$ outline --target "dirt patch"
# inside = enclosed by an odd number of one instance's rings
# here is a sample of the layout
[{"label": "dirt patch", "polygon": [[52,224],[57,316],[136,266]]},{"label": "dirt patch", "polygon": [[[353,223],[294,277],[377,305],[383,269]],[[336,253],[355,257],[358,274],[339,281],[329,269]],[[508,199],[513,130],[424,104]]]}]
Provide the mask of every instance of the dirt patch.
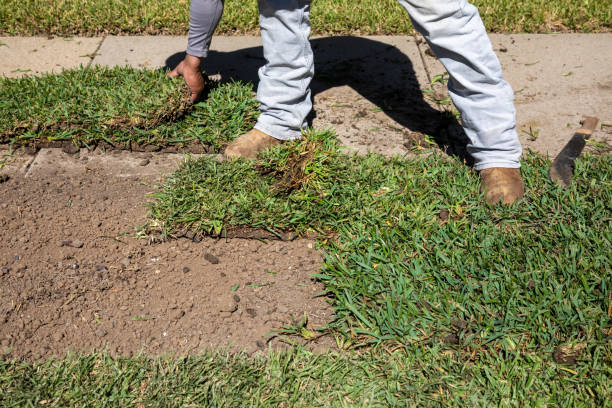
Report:
[{"label": "dirt patch", "polygon": [[[195,242],[201,242],[205,237],[225,239],[245,239],[268,240],[292,241],[299,237],[311,239],[315,239],[320,235],[313,232],[307,232],[300,235],[294,231],[270,231],[262,229],[239,226],[229,226],[223,228],[219,234],[209,233],[198,230],[188,229],[184,231],[180,231],[174,238],[186,238]],[[146,232],[152,239],[161,241],[165,240],[160,230],[149,227]]]},{"label": "dirt patch", "polygon": [[556,363],[563,364],[571,365],[575,364],[579,357],[582,355],[586,348],[586,343],[577,343],[579,344],[567,345],[563,345],[556,348],[553,354],[553,359]]},{"label": "dirt patch", "polygon": [[[311,280],[311,275],[319,269],[322,258],[310,240],[283,241],[203,238],[199,243],[185,238],[157,244],[133,237],[134,227],[145,223],[147,211],[143,204],[153,180],[133,178],[109,178],[105,174],[87,172],[77,177],[40,176],[34,179],[13,176],[0,185],[0,351],[5,358],[31,360],[64,355],[68,350],[77,351],[108,350],[112,355],[129,356],[139,352],[155,355],[166,353],[194,353],[205,348],[227,346],[252,352],[285,345],[279,338],[269,339],[268,334],[308,315],[308,329],[320,328],[332,319],[333,312],[325,298],[319,296],[324,286]],[[314,348],[329,348],[332,341],[327,335],[310,344]]]}]

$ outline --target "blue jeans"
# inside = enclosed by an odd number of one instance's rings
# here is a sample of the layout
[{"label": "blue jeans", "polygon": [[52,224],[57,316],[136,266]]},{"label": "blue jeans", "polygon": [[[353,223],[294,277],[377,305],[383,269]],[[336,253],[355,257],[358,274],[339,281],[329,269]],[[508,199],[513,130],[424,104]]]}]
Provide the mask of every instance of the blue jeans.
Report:
[{"label": "blue jeans", "polygon": [[[476,170],[494,167],[518,168],[522,149],[517,135],[513,92],[509,84],[503,80],[500,64],[494,52],[477,9],[465,0],[398,0],[407,11],[415,27],[424,37],[449,74],[448,89],[453,102],[461,114],[463,128],[470,141],[467,147],[469,153],[473,156]],[[312,108],[309,85],[314,75],[313,53],[309,44],[310,26],[310,0],[259,0],[260,26],[266,64],[259,71],[260,84],[256,93],[262,114],[254,127],[280,140],[292,140],[301,137],[301,130],[307,126],[306,119]]]}]

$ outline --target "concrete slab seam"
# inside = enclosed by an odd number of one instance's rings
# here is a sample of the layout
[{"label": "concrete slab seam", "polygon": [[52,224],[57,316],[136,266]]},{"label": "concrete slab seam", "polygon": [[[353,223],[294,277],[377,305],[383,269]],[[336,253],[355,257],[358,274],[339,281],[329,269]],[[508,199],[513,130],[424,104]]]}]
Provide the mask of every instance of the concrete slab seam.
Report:
[{"label": "concrete slab seam", "polygon": [[34,164],[38,158],[40,154],[40,151],[37,151],[31,158],[27,164],[26,163],[25,169],[24,178],[28,178],[31,170]]},{"label": "concrete slab seam", "polygon": [[89,68],[90,68],[93,62],[107,37],[107,35],[104,35],[101,39],[93,53],[91,54],[90,59],[86,67]]},{"label": "concrete slab seam", "polygon": [[[429,84],[431,84],[432,80],[431,76],[422,51],[416,33],[411,36],[415,42],[418,51],[428,80]],[[423,41],[425,41],[424,38]]]}]

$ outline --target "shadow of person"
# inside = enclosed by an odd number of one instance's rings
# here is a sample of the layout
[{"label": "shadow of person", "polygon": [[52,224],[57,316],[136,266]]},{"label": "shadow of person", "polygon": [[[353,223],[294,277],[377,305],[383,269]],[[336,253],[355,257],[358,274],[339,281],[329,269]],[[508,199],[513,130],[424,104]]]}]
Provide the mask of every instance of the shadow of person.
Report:
[{"label": "shadow of person", "polygon": [[[447,153],[470,165],[474,163],[466,148],[468,140],[459,124],[453,116],[447,112],[437,110],[426,102],[411,61],[408,56],[394,46],[369,38],[346,36],[311,39],[311,45],[314,53],[315,67],[315,76],[311,84],[312,96],[334,87],[346,85],[377,106],[402,127],[410,131],[430,135],[438,146]],[[255,88],[259,82],[258,69],[266,63],[263,54],[263,48],[260,46],[241,49],[229,52],[210,51],[208,57],[204,60],[203,69],[209,74],[219,73],[222,81],[235,80],[254,83]],[[165,68],[172,69],[186,56],[184,52],[167,57]],[[309,119],[311,124],[316,114],[316,105],[315,110]],[[408,140],[408,145],[415,142]]]}]

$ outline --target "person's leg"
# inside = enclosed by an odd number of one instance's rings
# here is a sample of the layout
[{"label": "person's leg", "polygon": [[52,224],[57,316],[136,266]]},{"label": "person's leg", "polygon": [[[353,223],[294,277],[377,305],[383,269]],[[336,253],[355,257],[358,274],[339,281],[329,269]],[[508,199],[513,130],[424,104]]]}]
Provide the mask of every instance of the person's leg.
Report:
[{"label": "person's leg", "polygon": [[512,202],[524,193],[519,171],[522,149],[516,131],[514,95],[509,84],[503,80],[501,66],[494,52],[477,9],[465,0],[397,0],[408,12],[415,27],[425,38],[436,55],[449,73],[448,87],[450,96],[460,113],[464,130],[471,142],[467,147],[475,162],[474,169],[482,172],[483,182],[488,187],[487,198],[491,202],[501,199],[505,202]]},{"label": "person's leg", "polygon": [[201,72],[201,62],[207,56],[213,34],[219,22],[223,12],[224,4],[224,0],[192,0],[190,7],[190,25],[186,55],[185,59],[172,71],[167,75],[171,77],[183,76],[187,84],[191,91],[191,96],[192,102],[195,102],[199,97],[204,87],[205,82]]},{"label": "person's leg", "polygon": [[306,119],[312,108],[311,96],[309,86],[314,73],[314,62],[309,40],[310,30],[310,0],[259,0],[260,26],[266,64],[259,71],[260,80],[257,93],[261,114],[253,131],[241,136],[226,149],[226,157],[255,157],[258,151],[281,140],[294,140],[301,137],[301,130],[307,126]]}]

